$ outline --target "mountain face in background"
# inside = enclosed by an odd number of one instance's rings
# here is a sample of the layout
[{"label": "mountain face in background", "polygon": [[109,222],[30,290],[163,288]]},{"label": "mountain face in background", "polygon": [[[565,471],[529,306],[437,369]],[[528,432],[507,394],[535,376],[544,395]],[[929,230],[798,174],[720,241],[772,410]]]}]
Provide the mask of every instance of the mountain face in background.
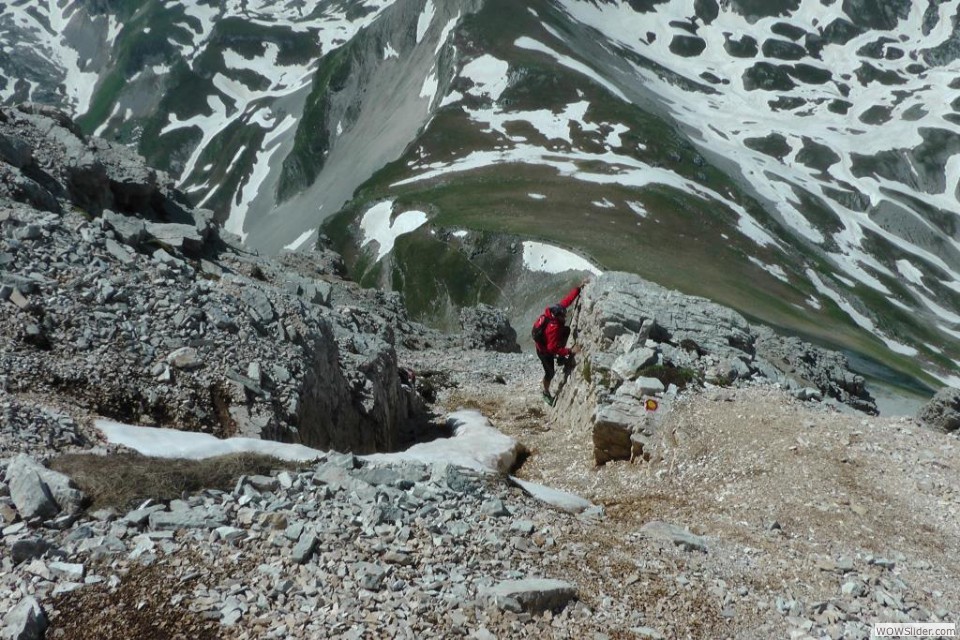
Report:
[{"label": "mountain face in background", "polygon": [[402,291],[415,316],[441,318],[459,305],[493,301],[523,315],[541,304],[545,280],[530,271],[530,240],[575,250],[603,268],[635,272],[658,283],[731,306],[749,317],[861,355],[917,380],[960,384],[960,232],[957,215],[960,168],[960,37],[956,23],[960,0],[528,0],[358,0],[326,1],[0,0],[0,101],[40,101],[71,109],[87,132],[127,143],[178,179],[182,189],[252,248],[266,252],[309,247],[322,228],[364,282]]}]

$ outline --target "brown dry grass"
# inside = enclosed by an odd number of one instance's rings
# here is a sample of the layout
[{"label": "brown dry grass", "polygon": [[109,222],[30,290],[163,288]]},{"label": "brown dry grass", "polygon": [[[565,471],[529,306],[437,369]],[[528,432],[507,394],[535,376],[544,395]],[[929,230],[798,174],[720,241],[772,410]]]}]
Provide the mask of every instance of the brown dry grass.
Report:
[{"label": "brown dry grass", "polygon": [[91,508],[130,508],[147,499],[166,500],[180,498],[183,494],[208,489],[230,490],[241,475],[268,474],[275,469],[295,469],[300,465],[266,455],[245,453],[233,454],[200,460],[152,458],[133,453],[107,455],[79,454],[64,454],[52,460],[50,467],[69,476],[74,482],[92,501]]},{"label": "brown dry grass", "polygon": [[[52,601],[51,622],[46,637],[57,640],[126,640],[132,638],[148,638],[156,640],[219,640],[227,635],[219,623],[189,609],[189,601],[173,604],[174,597],[183,591],[183,568],[171,567],[168,560],[163,559],[149,566],[139,566],[122,576],[118,588],[112,589],[105,583],[96,584],[58,596]],[[191,555],[189,563],[203,568],[205,577],[218,574],[217,568],[196,555]]]},{"label": "brown dry grass", "polygon": [[[907,558],[897,569],[909,583],[936,585],[946,599],[957,598],[952,579],[958,563],[950,551],[960,539],[955,520],[946,515],[960,494],[955,473],[960,467],[960,452],[948,439],[901,419],[846,414],[798,402],[782,392],[767,389],[719,390],[691,395],[664,419],[655,459],[649,463],[612,462],[602,467],[594,466],[590,429],[570,424],[564,409],[545,410],[534,392],[519,395],[491,385],[472,385],[444,395],[445,408],[479,408],[498,428],[526,445],[530,452],[516,476],[577,494],[605,507],[606,517],[596,526],[582,526],[571,541],[585,552],[570,554],[571,564],[551,567],[556,575],[577,575],[581,598],[592,607],[602,606],[607,597],[627,601],[667,637],[688,638],[728,637],[765,638],[784,630],[784,618],[770,607],[776,597],[826,600],[837,596],[837,574],[817,569],[817,558],[855,557],[858,570],[867,571],[864,557],[903,553]],[[678,554],[635,538],[635,533],[650,520],[670,522],[707,537],[710,554]],[[730,592],[746,586],[748,595],[729,604],[734,619],[723,617],[724,605],[708,589],[721,576]],[[939,600],[916,588],[910,595],[929,608]],[[683,571],[692,582],[680,589],[673,578]],[[768,529],[775,520],[782,529]],[[631,572],[639,579],[624,581]]]}]

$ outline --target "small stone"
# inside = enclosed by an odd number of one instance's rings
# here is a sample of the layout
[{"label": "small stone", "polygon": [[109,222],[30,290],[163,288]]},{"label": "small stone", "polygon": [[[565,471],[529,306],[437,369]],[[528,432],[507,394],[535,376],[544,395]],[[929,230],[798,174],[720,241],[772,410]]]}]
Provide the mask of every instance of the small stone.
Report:
[{"label": "small stone", "polygon": [[503,581],[485,591],[486,595],[493,600],[498,607],[515,613],[528,612],[537,613],[545,611],[556,611],[564,608],[572,599],[576,598],[576,587],[570,583],[558,580],[530,578],[528,579]]},{"label": "small stone", "polygon": [[312,556],[317,543],[317,538],[312,534],[304,534],[294,547],[291,553],[291,558],[298,564],[305,564]]}]

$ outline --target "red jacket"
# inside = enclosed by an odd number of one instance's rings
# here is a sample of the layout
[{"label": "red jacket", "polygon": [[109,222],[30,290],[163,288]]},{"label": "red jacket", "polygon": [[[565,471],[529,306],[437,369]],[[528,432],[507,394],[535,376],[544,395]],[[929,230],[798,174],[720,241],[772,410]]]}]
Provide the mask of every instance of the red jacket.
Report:
[{"label": "red jacket", "polygon": [[[551,310],[552,305],[543,310],[548,319],[544,332],[545,340],[545,349],[541,349],[537,344],[537,351],[548,355],[564,357],[570,355],[571,350],[565,346],[570,333],[570,327],[566,327],[561,319],[555,317]],[[573,288],[564,299],[557,303],[566,310],[576,300],[582,288],[578,286]]]}]

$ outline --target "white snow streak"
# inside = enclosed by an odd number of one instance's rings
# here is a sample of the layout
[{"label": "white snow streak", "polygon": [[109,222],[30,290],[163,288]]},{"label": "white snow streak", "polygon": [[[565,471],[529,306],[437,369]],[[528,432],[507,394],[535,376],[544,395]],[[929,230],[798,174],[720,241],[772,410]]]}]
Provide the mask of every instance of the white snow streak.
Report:
[{"label": "white snow streak", "polygon": [[523,264],[525,268],[531,271],[550,273],[560,273],[568,271],[586,271],[598,275],[602,272],[585,259],[567,250],[550,245],[531,241],[522,242],[523,250]]}]

